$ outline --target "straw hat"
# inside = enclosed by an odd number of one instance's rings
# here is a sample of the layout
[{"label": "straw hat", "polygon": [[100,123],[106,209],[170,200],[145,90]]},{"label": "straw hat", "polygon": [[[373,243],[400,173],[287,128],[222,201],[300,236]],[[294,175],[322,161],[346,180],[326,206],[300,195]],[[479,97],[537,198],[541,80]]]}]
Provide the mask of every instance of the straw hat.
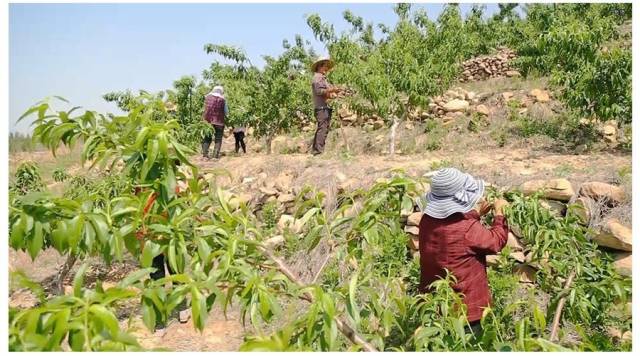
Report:
[{"label": "straw hat", "polygon": [[440,170],[432,177],[431,186],[431,190],[426,196],[427,204],[424,213],[434,218],[443,219],[455,213],[466,213],[473,209],[478,201],[484,195],[484,181],[475,178],[454,168],[446,168]]},{"label": "straw hat", "polygon": [[330,69],[335,65],[335,61],[334,63],[329,57],[322,57],[318,59],[311,65],[311,68],[314,73],[317,72],[317,68],[322,64],[327,63]]}]

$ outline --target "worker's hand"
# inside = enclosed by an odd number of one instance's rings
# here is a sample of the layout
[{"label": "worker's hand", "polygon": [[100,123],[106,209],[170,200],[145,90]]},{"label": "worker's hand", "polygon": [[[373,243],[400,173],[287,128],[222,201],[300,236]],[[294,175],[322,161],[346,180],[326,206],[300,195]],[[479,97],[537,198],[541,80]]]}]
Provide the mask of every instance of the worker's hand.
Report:
[{"label": "worker's hand", "polygon": [[487,202],[483,197],[479,203],[479,212],[480,216],[484,216],[485,215],[491,210],[492,206],[492,205]]},{"label": "worker's hand", "polygon": [[504,214],[503,213],[504,207],[508,206],[509,204],[506,200],[502,199],[496,199],[493,205],[494,205],[495,216],[496,215],[500,216]]}]

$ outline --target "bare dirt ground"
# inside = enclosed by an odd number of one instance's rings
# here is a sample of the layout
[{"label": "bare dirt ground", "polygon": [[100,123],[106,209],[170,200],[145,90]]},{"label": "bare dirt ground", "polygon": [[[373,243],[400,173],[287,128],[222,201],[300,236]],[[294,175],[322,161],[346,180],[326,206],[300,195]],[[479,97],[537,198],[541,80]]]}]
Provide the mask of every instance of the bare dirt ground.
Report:
[{"label": "bare dirt ground", "polygon": [[237,157],[224,157],[217,161],[206,161],[198,157],[194,160],[203,170],[223,168],[231,173],[234,183],[240,183],[244,178],[264,172],[270,177],[286,171],[293,172],[296,176],[293,185],[313,184],[320,187],[339,171],[348,177],[357,179],[360,186],[366,186],[377,178],[387,176],[389,171],[395,169],[402,169],[412,176],[418,176],[443,166],[455,166],[498,186],[516,186],[528,180],[543,178],[568,178],[576,187],[583,182],[593,180],[614,182],[621,167],[631,167],[631,156],[613,153],[569,154],[561,154],[530,150],[525,148],[474,150],[460,155],[452,155],[448,152],[431,152],[420,155],[397,156],[392,159],[387,156],[371,156],[343,159],[338,157],[324,156],[315,157],[305,154],[272,155],[258,154],[249,154]]}]

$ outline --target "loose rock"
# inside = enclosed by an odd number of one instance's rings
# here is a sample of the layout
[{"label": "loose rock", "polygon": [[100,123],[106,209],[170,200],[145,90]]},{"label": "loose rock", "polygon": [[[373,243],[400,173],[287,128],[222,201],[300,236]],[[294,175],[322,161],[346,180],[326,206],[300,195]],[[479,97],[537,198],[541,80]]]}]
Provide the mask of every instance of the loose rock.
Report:
[{"label": "loose rock", "polygon": [[569,181],[565,179],[552,179],[550,180],[536,180],[525,182],[521,188],[525,195],[532,195],[539,191],[543,191],[543,197],[549,199],[562,201],[566,202],[569,201],[574,194],[574,191]]},{"label": "loose rock", "polygon": [[515,266],[513,270],[514,274],[519,277],[519,281],[522,283],[535,283],[536,277],[536,270],[530,266],[525,264],[520,264],[516,266]]},{"label": "loose rock", "polygon": [[579,220],[582,225],[589,225],[592,215],[593,210],[594,212],[595,202],[591,198],[585,197],[578,197],[571,200],[569,206],[568,211],[577,216]]},{"label": "loose rock", "polygon": [[502,92],[502,97],[504,101],[507,101],[513,97],[515,95],[511,92],[504,92],[503,94]]},{"label": "loose rock", "polygon": [[416,226],[416,227],[420,225],[420,222],[423,216],[423,213],[421,212],[415,212],[417,213],[413,213],[408,216],[407,223],[408,226]]},{"label": "loose rock", "polygon": [[445,111],[450,112],[457,112],[466,111],[469,107],[469,102],[464,100],[456,99],[455,99],[446,103],[444,106]]},{"label": "loose rock", "polygon": [[526,258],[523,252],[519,251],[517,252],[511,252],[509,256],[514,259],[518,262],[520,263],[524,263],[526,259]]},{"label": "loose rock", "polygon": [[276,235],[276,236],[270,238],[265,241],[264,240],[264,245],[268,248],[272,249],[279,246],[283,245],[285,241],[284,236],[280,235]]},{"label": "loose rock", "polygon": [[279,202],[283,204],[291,202],[294,202],[296,197],[292,194],[290,194],[286,193],[288,194],[283,194],[279,195],[277,199],[278,201]]},{"label": "loose rock", "polygon": [[408,243],[408,247],[412,250],[414,251],[418,251],[419,249],[419,239],[418,237],[413,235],[409,235]]},{"label": "loose rock", "polygon": [[267,187],[260,187],[259,190],[262,193],[267,196],[275,196],[278,192],[276,189]]},{"label": "loose rock", "polygon": [[507,241],[506,246],[510,247],[512,251],[523,251],[524,247],[523,246],[516,236],[511,232],[509,232]]},{"label": "loose rock", "polygon": [[279,231],[285,231],[285,229],[289,228],[292,232],[296,233],[299,232],[298,227],[296,223],[296,219],[291,215],[284,214],[282,215],[281,215],[279,220],[277,224]]},{"label": "loose rock", "polygon": [[537,102],[548,102],[550,99],[549,93],[545,90],[538,89],[534,89],[530,92],[530,96],[536,97],[535,98]]},{"label": "loose rock", "polygon": [[416,226],[405,226],[404,231],[412,235],[419,235],[419,228]]},{"label": "loose rock", "polygon": [[600,246],[623,251],[632,251],[632,230],[629,228],[623,225],[616,219],[608,219],[598,234],[594,236],[593,240]]},{"label": "loose rock", "polygon": [[625,191],[621,188],[610,184],[599,182],[586,182],[581,185],[579,191],[579,195],[582,196],[589,197],[596,200],[604,199],[613,204],[619,204],[626,200],[626,196]]},{"label": "loose rock", "polygon": [[487,255],[486,258],[486,262],[488,266],[498,266],[499,258],[499,256],[497,255]]},{"label": "loose rock", "polygon": [[613,264],[615,269],[620,275],[625,276],[632,277],[632,253],[616,253]]},{"label": "loose rock", "polygon": [[490,112],[486,105],[481,104],[476,107],[476,111],[480,114],[487,116],[488,116]]},{"label": "loose rock", "polygon": [[559,217],[564,216],[566,209],[566,205],[561,202],[553,200],[540,200],[540,205],[544,208],[548,210],[554,215]]}]

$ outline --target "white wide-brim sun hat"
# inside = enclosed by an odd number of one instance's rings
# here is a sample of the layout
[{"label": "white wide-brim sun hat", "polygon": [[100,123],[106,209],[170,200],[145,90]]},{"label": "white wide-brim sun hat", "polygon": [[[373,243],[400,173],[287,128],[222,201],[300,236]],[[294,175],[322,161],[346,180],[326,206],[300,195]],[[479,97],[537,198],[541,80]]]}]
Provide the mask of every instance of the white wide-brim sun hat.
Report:
[{"label": "white wide-brim sun hat", "polygon": [[440,170],[432,177],[431,186],[431,190],[426,196],[426,205],[424,213],[434,218],[443,219],[455,213],[465,213],[471,211],[484,193],[485,187],[484,181],[462,172],[454,168],[446,168]]}]

